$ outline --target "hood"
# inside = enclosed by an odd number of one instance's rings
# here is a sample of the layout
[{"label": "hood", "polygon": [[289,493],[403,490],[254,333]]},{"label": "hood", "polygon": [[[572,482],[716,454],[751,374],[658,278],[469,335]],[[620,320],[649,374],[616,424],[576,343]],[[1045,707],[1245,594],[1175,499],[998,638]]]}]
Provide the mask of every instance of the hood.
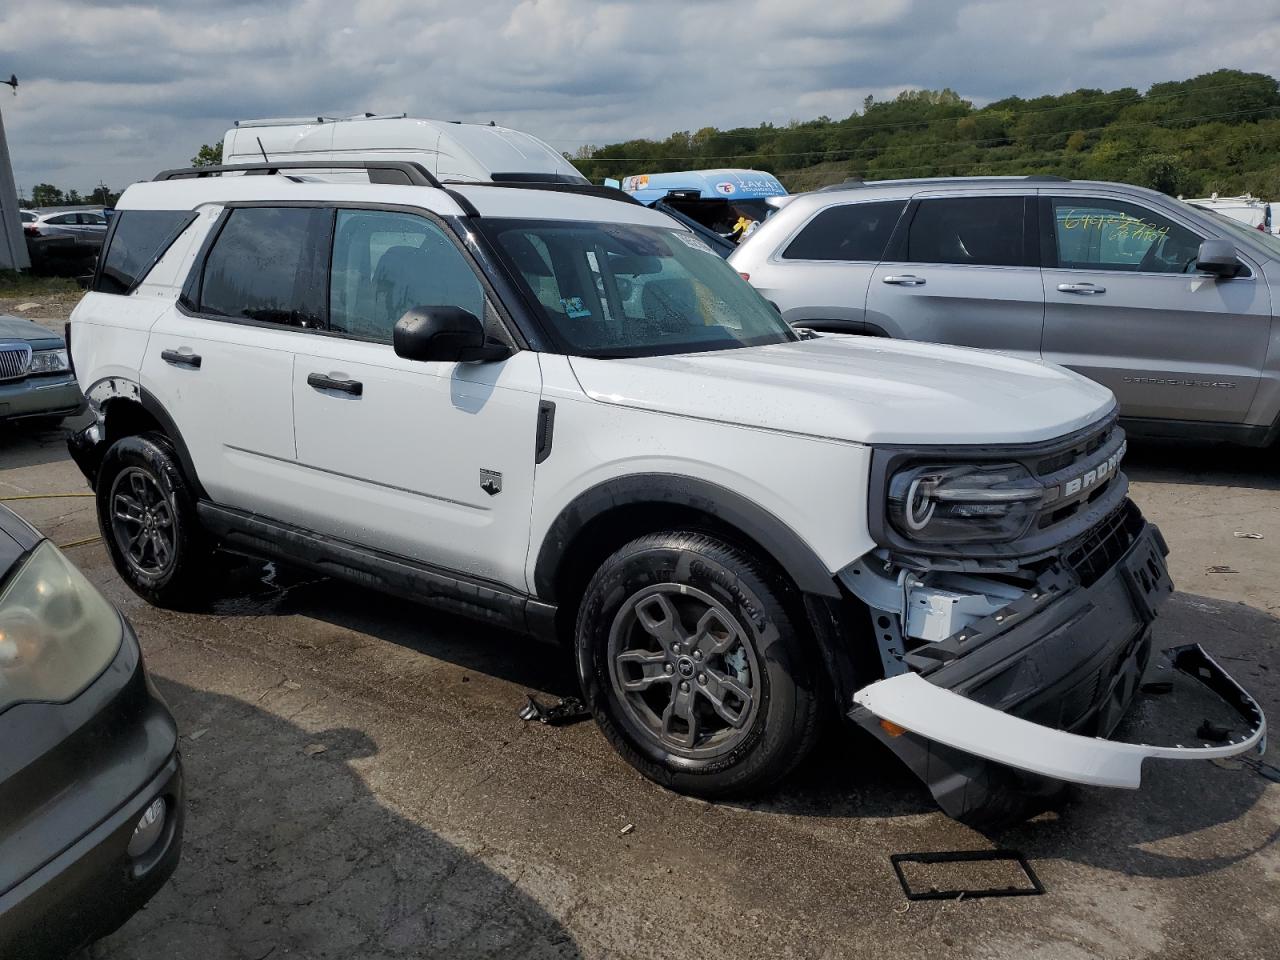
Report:
[{"label": "hood", "polygon": [[33,322],[15,316],[0,314],[0,339],[33,341],[62,341],[62,336],[56,332]]},{"label": "hood", "polygon": [[1109,412],[1116,402],[1108,389],[1060,367],[979,350],[908,341],[846,336],[830,336],[763,347],[637,359],[570,359],[583,390],[596,401],[645,410],[858,443],[945,444],[1023,443],[1051,439],[1089,425]]}]

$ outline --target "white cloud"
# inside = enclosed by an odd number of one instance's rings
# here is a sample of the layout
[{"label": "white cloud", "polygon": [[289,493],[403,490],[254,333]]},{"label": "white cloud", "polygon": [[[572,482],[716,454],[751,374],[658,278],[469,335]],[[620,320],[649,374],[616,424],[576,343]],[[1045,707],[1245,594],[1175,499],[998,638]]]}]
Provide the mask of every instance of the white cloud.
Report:
[{"label": "white cloud", "polygon": [[235,118],[373,111],[508,123],[539,135],[564,149],[680,130],[849,114],[868,93],[882,98],[908,86],[951,87],[976,100],[1059,92],[1080,87],[1144,87],[1222,67],[1267,71],[1280,44],[1280,10],[1273,0],[1236,0],[1231,19],[1248,29],[1205,29],[1202,5],[1185,0],[1078,0],[1067,9],[1060,2],[913,0],[646,0],[270,0],[170,0],[147,3],[92,0],[9,0],[0,11],[0,70],[19,74],[19,96],[0,99],[18,182],[26,187],[43,180],[83,190],[103,179],[116,187],[186,161],[202,143],[216,141]]}]

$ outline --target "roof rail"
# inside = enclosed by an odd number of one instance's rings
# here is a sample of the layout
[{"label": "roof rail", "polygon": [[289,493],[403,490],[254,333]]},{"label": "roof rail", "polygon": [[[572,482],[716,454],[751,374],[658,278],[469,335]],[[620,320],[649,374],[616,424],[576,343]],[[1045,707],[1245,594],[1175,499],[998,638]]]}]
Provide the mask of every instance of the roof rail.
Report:
[{"label": "roof rail", "polygon": [[641,205],[634,197],[616,188],[588,183],[566,182],[539,180],[462,181],[448,180],[441,185],[448,187],[481,187],[526,189],[579,194]]},{"label": "roof rail", "polygon": [[826,185],[812,192],[829,192],[848,189],[865,185],[864,179],[850,177],[838,183]]},{"label": "roof rail", "polygon": [[1069,178],[1058,175],[1039,174],[1027,175],[1023,179],[1028,182],[1071,182]]},{"label": "roof rail", "polygon": [[367,161],[361,160],[314,160],[310,161],[288,161],[206,166],[165,170],[154,176],[153,181],[201,178],[228,173],[238,173],[256,175],[273,175],[283,171],[362,170],[369,172],[370,183],[422,186],[441,188],[441,183],[420,164],[412,161],[392,160]]}]

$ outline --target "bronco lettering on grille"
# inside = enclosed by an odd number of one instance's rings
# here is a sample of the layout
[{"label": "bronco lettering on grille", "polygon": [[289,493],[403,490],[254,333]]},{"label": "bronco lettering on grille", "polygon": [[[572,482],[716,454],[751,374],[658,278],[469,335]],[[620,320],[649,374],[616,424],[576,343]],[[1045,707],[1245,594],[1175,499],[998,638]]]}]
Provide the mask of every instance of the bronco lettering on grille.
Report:
[{"label": "bronco lettering on grille", "polygon": [[1065,482],[1061,487],[1063,497],[1072,497],[1087,491],[1110,478],[1117,470],[1126,450],[1127,446],[1123,445],[1107,459],[1084,473]]}]

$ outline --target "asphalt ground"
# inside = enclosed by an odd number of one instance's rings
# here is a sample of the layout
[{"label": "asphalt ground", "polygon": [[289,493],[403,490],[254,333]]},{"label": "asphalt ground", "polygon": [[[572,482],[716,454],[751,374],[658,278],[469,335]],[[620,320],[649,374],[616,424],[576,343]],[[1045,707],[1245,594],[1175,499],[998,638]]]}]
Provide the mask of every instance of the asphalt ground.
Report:
[{"label": "asphalt ground", "polygon": [[[147,908],[90,952],[96,958],[149,960],[290,957],[650,957],[1141,958],[1259,958],[1280,956],[1280,786],[1238,762],[1148,762],[1140,792],[1077,788],[1062,808],[990,836],[950,821],[898,763],[862,734],[837,727],[790,781],[752,803],[709,803],[678,796],[644,780],[615,755],[591,722],[552,729],[516,717],[529,691],[549,701],[575,690],[568,658],[557,649],[334,581],[261,563],[227,564],[215,599],[198,613],[177,613],[148,607],[121,583],[96,536],[91,498],[8,500],[53,539],[134,622],[150,669],[179,721],[189,794],[186,848],[176,875]],[[1200,641],[1255,695],[1273,720],[1280,716],[1280,454],[1196,444],[1132,445],[1127,464],[1135,500],[1166,533],[1178,592],[1155,625],[1158,647]],[[1024,852],[1046,889],[1044,896],[909,903],[889,863],[894,852],[1011,848]],[[88,491],[56,430],[0,429],[0,498]],[[1180,694],[1142,699],[1121,732],[1137,739],[1159,725],[1194,726],[1203,704]],[[980,871],[941,877],[973,885],[991,880]]]}]

